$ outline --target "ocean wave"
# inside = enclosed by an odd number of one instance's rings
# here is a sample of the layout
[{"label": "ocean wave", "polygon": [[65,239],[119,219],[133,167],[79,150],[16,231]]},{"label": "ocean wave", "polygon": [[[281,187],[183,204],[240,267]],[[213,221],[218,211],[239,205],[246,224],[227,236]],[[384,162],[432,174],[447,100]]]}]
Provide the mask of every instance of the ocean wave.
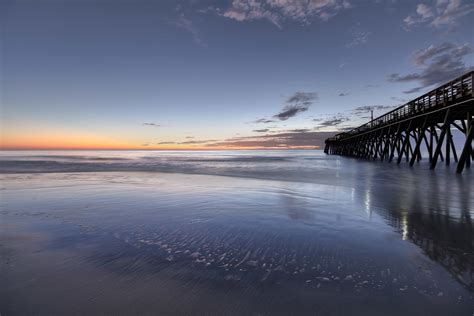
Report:
[{"label": "ocean wave", "polygon": [[[320,183],[331,177],[331,168],[320,163],[315,164],[313,161],[301,159],[309,154],[303,153],[292,156],[285,153],[278,155],[263,153],[259,156],[246,153],[240,155],[232,153],[213,154],[203,153],[183,153],[180,157],[179,153],[158,153],[154,156],[142,153],[118,153],[114,156],[104,153],[100,153],[90,159],[90,155],[64,155],[56,154],[46,155],[0,156],[0,174],[56,173],[112,172],[147,172],[193,174],[219,176],[299,182]],[[324,161],[323,154],[316,153]]]},{"label": "ocean wave", "polygon": [[[118,161],[128,160],[127,158],[121,157],[100,157],[77,155],[39,155],[17,156],[11,156],[5,155],[7,156],[2,156],[2,159],[13,160],[17,160],[18,158],[33,159],[41,159],[45,158],[50,159],[59,159],[70,160],[91,161],[95,161],[120,160]],[[4,163],[1,159],[0,162]]]}]

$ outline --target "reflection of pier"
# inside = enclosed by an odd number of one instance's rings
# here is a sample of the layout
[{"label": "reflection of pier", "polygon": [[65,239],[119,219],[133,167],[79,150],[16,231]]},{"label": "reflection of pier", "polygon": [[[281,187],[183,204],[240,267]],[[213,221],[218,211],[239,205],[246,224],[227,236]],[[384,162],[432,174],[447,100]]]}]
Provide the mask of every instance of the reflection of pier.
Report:
[{"label": "reflection of pier", "polygon": [[453,221],[443,214],[437,213],[431,213],[427,214],[419,213],[390,213],[387,219],[390,221],[392,226],[396,227],[400,230],[403,239],[409,240],[421,248],[429,258],[439,263],[451,273],[456,279],[470,290],[474,290],[474,262],[472,238],[473,234],[473,228],[470,220]]},{"label": "reflection of pier", "polygon": [[[326,140],[325,153],[342,155],[374,160],[378,159],[391,161],[395,158],[399,164],[403,158],[412,165],[417,161],[421,160],[421,153],[425,148],[428,153],[431,170],[435,168],[439,159],[449,165],[453,157],[457,165],[457,173],[462,172],[465,167],[469,168],[474,157],[472,142],[474,134],[474,91],[473,87],[474,77],[474,72],[470,72],[411,101],[363,125],[344,133],[338,134]],[[452,129],[456,129],[465,135],[464,145],[460,151],[456,149],[452,134]]]},{"label": "reflection of pier", "polygon": [[381,182],[390,183],[390,173],[385,180],[380,174],[369,176],[362,170],[354,175],[354,181],[359,181],[365,177],[366,186],[354,185],[354,198],[357,199],[357,204],[365,204],[370,212],[374,212],[385,219],[387,223],[400,233],[402,239],[411,242],[421,248],[427,257],[441,265],[455,278],[469,290],[474,291],[474,233],[473,218],[474,206],[473,191],[464,189],[473,183],[468,179],[454,176],[448,177],[421,177],[414,173],[404,173],[400,176],[405,177],[402,182],[410,185],[399,187],[387,194],[387,186],[377,184]]}]

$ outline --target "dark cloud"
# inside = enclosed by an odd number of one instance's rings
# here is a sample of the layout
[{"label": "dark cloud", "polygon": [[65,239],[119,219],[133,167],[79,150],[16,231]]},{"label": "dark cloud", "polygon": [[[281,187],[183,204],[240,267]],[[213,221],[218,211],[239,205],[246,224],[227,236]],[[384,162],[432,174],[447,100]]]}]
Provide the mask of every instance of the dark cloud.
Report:
[{"label": "dark cloud", "polygon": [[369,106],[364,106],[356,107],[356,108],[352,110],[352,113],[356,115],[361,115],[369,113],[372,111],[376,111],[389,110],[394,108],[394,106],[390,105],[371,105]]},{"label": "dark cloud", "polygon": [[472,51],[468,44],[461,45],[457,45],[450,43],[443,43],[439,45],[432,45],[428,48],[416,51],[413,55],[413,64],[421,70],[419,72],[403,75],[396,73],[389,74],[387,79],[391,82],[417,82],[421,85],[403,93],[410,93],[417,92],[427,87],[434,85],[440,85],[463,74],[468,71],[474,69],[473,67],[467,67],[463,61],[464,56],[469,55]]},{"label": "dark cloud", "polygon": [[338,129],[338,130],[342,132],[346,132],[352,130],[356,128],[355,126],[349,126],[347,127],[342,127]]},{"label": "dark cloud", "polygon": [[304,112],[308,110],[308,107],[306,106],[285,106],[280,113],[277,114],[273,117],[278,118],[278,119],[283,121],[295,116],[296,115],[301,112]]},{"label": "dark cloud", "polygon": [[228,147],[242,147],[265,148],[281,148],[304,147],[323,147],[325,139],[334,135],[334,132],[324,132],[306,131],[300,132],[287,132],[272,134],[268,134],[255,136],[231,138],[220,142],[206,144],[206,146],[211,147],[221,146]]},{"label": "dark cloud", "polygon": [[303,128],[301,129],[294,129],[288,130],[285,132],[298,133],[305,133],[311,131],[311,129]]},{"label": "dark cloud", "polygon": [[162,141],[164,142],[160,142],[156,143],[159,145],[170,144],[176,144],[176,142],[166,141]]},{"label": "dark cloud", "polygon": [[301,92],[297,92],[286,100],[286,106],[277,114],[273,117],[283,121],[295,116],[299,113],[307,111],[312,104],[318,99],[318,94],[315,92],[303,92],[299,91]]},{"label": "dark cloud", "polygon": [[338,96],[342,97],[345,96],[349,95],[349,93],[347,92],[341,92]]},{"label": "dark cloud", "polygon": [[302,133],[307,132],[314,131],[313,129],[305,128],[296,128],[294,129],[284,129],[269,131],[271,133]]},{"label": "dark cloud", "polygon": [[323,120],[318,123],[318,127],[316,128],[331,127],[337,127],[342,124],[350,120],[349,119],[348,117],[340,116],[334,116],[334,117],[326,119]]},{"label": "dark cloud", "polygon": [[300,106],[304,106],[308,107],[312,105],[318,98],[318,94],[315,92],[305,92],[299,91],[297,92],[287,99],[286,103],[289,105]]},{"label": "dark cloud", "polygon": [[215,142],[219,140],[191,140],[193,141],[188,141],[177,143],[180,144],[203,144],[211,142]]},{"label": "dark cloud", "polygon": [[253,130],[253,132],[264,133],[264,132],[268,132],[270,130],[267,128],[263,129],[259,129]]},{"label": "dark cloud", "polygon": [[406,99],[401,98],[397,97],[391,97],[389,98],[395,101],[399,102],[403,104],[409,101]]},{"label": "dark cloud", "polygon": [[368,106],[360,106],[353,109],[349,111],[332,114],[327,114],[324,116],[318,118],[314,118],[312,122],[316,122],[315,130],[319,130],[323,128],[328,128],[334,130],[343,131],[354,128],[348,125],[352,120],[357,121],[361,119],[370,119],[370,116],[366,115],[373,111],[386,111],[391,110],[396,106],[388,105],[370,105]]},{"label": "dark cloud", "polygon": [[160,126],[160,125],[155,123],[149,122],[145,123],[142,124],[145,126],[161,127]]},{"label": "dark cloud", "polygon": [[253,123],[271,123],[276,121],[268,119],[262,118],[260,119],[258,119],[252,122]]},{"label": "dark cloud", "polygon": [[187,141],[183,142],[178,143],[180,144],[201,144],[206,142],[203,141]]}]

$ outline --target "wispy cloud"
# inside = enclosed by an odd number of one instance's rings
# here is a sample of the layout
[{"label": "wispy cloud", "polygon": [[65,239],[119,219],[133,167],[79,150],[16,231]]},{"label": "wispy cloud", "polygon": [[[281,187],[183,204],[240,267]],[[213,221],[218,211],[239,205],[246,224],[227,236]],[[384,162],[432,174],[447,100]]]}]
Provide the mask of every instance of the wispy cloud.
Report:
[{"label": "wispy cloud", "polygon": [[198,144],[205,144],[211,142],[215,142],[219,140],[212,139],[210,140],[197,140],[187,141],[176,143],[179,144],[189,145]]},{"label": "wispy cloud", "polygon": [[322,130],[320,129],[342,131],[353,128],[353,125],[358,123],[362,124],[362,119],[371,119],[368,115],[371,111],[375,111],[379,112],[378,115],[390,110],[394,108],[394,105],[369,105],[365,106],[360,106],[352,109],[348,111],[325,115],[325,116],[313,119],[316,124],[315,130]]},{"label": "wispy cloud", "polygon": [[286,132],[297,133],[304,133],[309,132],[312,130],[307,128],[306,128],[303,128],[299,129],[294,129],[286,130]]},{"label": "wispy cloud", "polygon": [[355,29],[351,31],[352,36],[352,40],[346,44],[346,48],[351,48],[367,43],[369,39],[369,37],[371,33],[367,31],[359,29]]},{"label": "wispy cloud", "polygon": [[450,43],[443,43],[438,45],[432,45],[425,49],[415,51],[413,55],[413,64],[421,71],[405,75],[401,75],[397,73],[388,74],[388,80],[391,82],[417,82],[421,85],[403,93],[410,93],[417,92],[424,88],[437,84],[441,84],[466,72],[474,68],[466,66],[463,60],[463,57],[473,52],[467,43],[462,45],[458,45]]},{"label": "wispy cloud", "polygon": [[231,138],[223,141],[207,144],[208,147],[231,147],[266,148],[292,148],[305,147],[314,148],[324,146],[325,139],[334,135],[334,132],[318,132],[305,130],[298,132],[287,132],[254,136]]},{"label": "wispy cloud", "polygon": [[403,20],[407,28],[418,25],[427,25],[435,27],[448,26],[454,26],[459,22],[460,18],[468,15],[474,11],[474,3],[469,3],[465,4],[460,0],[436,0],[430,5],[423,3],[417,5],[415,13],[408,16]]},{"label": "wispy cloud", "polygon": [[363,87],[368,88],[375,88],[380,86],[376,84],[375,84],[368,84]]},{"label": "wispy cloud", "polygon": [[340,92],[338,96],[342,97],[347,96],[351,93],[348,92],[341,92],[341,94]]},{"label": "wispy cloud", "polygon": [[168,141],[164,141],[156,143],[159,145],[172,144],[176,144],[176,142]]},{"label": "wispy cloud", "polygon": [[206,43],[202,40],[199,29],[195,26],[192,20],[185,16],[184,12],[180,12],[178,17],[175,23],[176,26],[188,32],[192,35],[194,42],[202,46],[206,46]]},{"label": "wispy cloud", "polygon": [[385,110],[387,111],[392,109],[395,107],[392,105],[368,105],[366,106],[361,106],[357,107],[351,111],[354,115],[358,115],[358,116],[370,113],[372,111],[381,111]]},{"label": "wispy cloud", "polygon": [[269,119],[261,118],[259,119],[258,119],[254,121],[250,122],[253,123],[265,123],[263,124],[272,123],[276,121]]},{"label": "wispy cloud", "polygon": [[160,127],[160,125],[156,123],[150,122],[145,122],[147,123],[143,123],[142,125],[147,126]]},{"label": "wispy cloud", "polygon": [[330,127],[339,129],[339,125],[340,125],[349,121],[349,117],[340,115],[339,115],[324,119],[314,119],[315,122],[318,122],[317,125],[316,129],[325,128]]},{"label": "wispy cloud", "polygon": [[230,7],[219,13],[223,16],[240,22],[256,20],[266,20],[280,28],[282,28],[283,21],[288,20],[295,21],[301,24],[306,25],[311,24],[314,20],[326,21],[343,10],[351,8],[351,4],[346,0],[314,0],[310,1],[306,0],[233,0]]},{"label": "wispy cloud", "polygon": [[393,97],[390,97],[390,99],[398,102],[403,104],[404,103],[408,102],[408,100],[403,98],[395,97],[391,96]]},{"label": "wispy cloud", "polygon": [[263,129],[257,129],[253,130],[253,132],[262,133],[269,132],[269,129],[267,128]]},{"label": "wispy cloud", "polygon": [[303,92],[299,91],[295,93],[292,96],[287,99],[286,103],[292,105],[297,105],[308,106],[308,107],[314,103],[318,98],[318,94],[315,92]]},{"label": "wispy cloud", "polygon": [[283,121],[295,116],[299,113],[307,111],[312,104],[318,99],[318,94],[315,92],[303,92],[299,91],[301,92],[297,92],[286,100],[286,105],[278,114],[274,115],[274,118]]},{"label": "wispy cloud", "polygon": [[277,114],[274,117],[282,121],[288,120],[288,119],[297,115],[298,113],[307,111],[309,107],[308,106],[296,105],[287,105]]}]

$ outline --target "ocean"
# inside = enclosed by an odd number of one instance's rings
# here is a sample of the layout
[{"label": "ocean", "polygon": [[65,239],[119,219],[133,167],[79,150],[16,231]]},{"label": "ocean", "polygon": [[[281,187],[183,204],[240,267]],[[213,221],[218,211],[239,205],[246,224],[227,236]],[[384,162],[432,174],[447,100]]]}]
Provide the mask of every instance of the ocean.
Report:
[{"label": "ocean", "polygon": [[474,175],[472,170],[456,175],[454,163],[448,167],[440,163],[436,170],[430,170],[425,159],[411,168],[405,163],[371,162],[343,157],[326,155],[318,150],[276,151],[1,151],[0,157],[0,315],[124,314],[191,315],[472,315],[474,311]]}]

